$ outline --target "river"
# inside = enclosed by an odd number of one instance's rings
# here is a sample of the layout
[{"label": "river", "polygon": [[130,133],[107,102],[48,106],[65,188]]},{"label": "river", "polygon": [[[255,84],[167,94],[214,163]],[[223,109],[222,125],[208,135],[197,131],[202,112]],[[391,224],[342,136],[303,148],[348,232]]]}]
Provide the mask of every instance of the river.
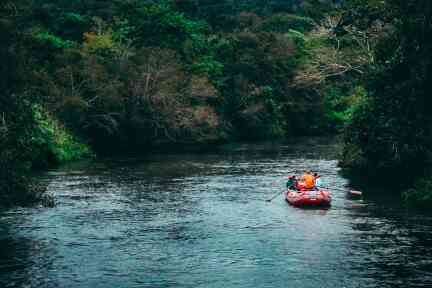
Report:
[{"label": "river", "polygon": [[432,217],[405,209],[391,196],[369,197],[374,193],[365,193],[364,199],[350,199],[344,192],[334,190],[332,208],[325,210],[305,210],[288,206],[281,195],[270,203],[264,201],[283,189],[288,171],[310,168],[320,171],[324,186],[343,188],[350,184],[338,173],[337,160],[339,145],[334,140],[323,138],[296,139],[290,143],[278,144],[242,144],[222,146],[204,152],[158,153],[139,158],[110,159],[73,163],[47,172],[40,177],[54,196],[57,204],[54,208],[37,207],[19,208],[0,212],[0,287],[98,287],[102,288],[135,287],[255,287],[362,287],[432,287]]}]

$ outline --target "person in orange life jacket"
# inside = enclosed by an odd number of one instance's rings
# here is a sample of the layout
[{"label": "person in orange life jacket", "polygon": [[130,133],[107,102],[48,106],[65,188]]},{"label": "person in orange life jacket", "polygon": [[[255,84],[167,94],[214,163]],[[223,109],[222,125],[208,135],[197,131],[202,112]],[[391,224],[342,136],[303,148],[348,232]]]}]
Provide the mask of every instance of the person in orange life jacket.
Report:
[{"label": "person in orange life jacket", "polygon": [[298,186],[299,190],[310,190],[314,188],[315,186],[315,178],[310,170],[306,170],[304,174],[301,178],[300,182],[298,182]]}]

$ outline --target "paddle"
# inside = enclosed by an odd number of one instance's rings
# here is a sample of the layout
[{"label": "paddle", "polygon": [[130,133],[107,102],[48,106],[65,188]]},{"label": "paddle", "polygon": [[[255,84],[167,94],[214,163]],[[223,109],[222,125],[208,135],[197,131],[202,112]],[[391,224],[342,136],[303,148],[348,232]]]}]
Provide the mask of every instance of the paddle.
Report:
[{"label": "paddle", "polygon": [[266,200],[268,202],[270,202],[280,195],[282,193],[286,191],[281,191],[283,192],[279,192],[276,194],[271,198]]},{"label": "paddle", "polygon": [[318,188],[322,188],[332,190],[336,190],[345,192],[349,192],[350,194],[355,195],[361,196],[362,194],[362,192],[361,191],[351,190],[346,189],[338,188],[333,187],[333,188],[321,186],[321,187]]},{"label": "paddle", "polygon": [[[268,202],[270,202],[280,195],[280,194],[285,192],[285,190],[281,192],[279,192],[271,197],[272,198],[265,200]],[[289,171],[285,173],[288,174],[296,172],[298,170],[293,170],[295,171]]]}]

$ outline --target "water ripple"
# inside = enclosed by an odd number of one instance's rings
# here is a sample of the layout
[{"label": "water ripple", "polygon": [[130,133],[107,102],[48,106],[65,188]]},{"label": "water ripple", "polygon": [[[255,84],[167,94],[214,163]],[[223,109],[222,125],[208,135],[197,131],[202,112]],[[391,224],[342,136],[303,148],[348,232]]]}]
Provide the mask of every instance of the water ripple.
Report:
[{"label": "water ripple", "polygon": [[339,152],[338,143],[324,139],[296,139],[293,143],[277,144],[229,145],[211,153],[155,154],[143,159],[114,159],[102,161],[76,163],[46,173],[40,181],[47,183],[49,192],[54,194],[58,205],[52,209],[36,207],[5,211],[0,214],[0,287],[272,287],[432,287],[432,217],[408,212],[390,198],[380,199],[368,198],[351,200],[344,192],[333,190],[333,206],[327,210],[304,210],[288,206],[281,195],[270,203],[265,200],[283,190],[288,172],[300,173],[305,169],[312,168],[321,173],[325,187],[349,188],[349,182],[339,175],[336,158]]}]

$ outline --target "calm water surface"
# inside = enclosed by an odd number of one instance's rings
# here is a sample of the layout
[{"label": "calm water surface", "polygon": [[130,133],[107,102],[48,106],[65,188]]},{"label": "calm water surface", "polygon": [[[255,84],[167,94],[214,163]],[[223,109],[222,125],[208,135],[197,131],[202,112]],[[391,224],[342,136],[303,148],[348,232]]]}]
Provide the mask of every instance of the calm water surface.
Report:
[{"label": "calm water surface", "polygon": [[286,144],[233,145],[201,153],[156,154],[140,159],[120,159],[77,163],[50,171],[41,177],[55,197],[58,205],[54,208],[22,208],[0,213],[0,287],[216,287],[432,287],[432,217],[408,211],[385,199],[349,199],[344,192],[333,191],[334,204],[329,210],[303,210],[288,206],[281,195],[269,204],[266,200],[284,188],[287,173],[292,170],[310,168],[321,171],[324,185],[341,188],[348,186],[348,181],[338,174],[337,161],[338,145],[327,139],[315,139]]}]

